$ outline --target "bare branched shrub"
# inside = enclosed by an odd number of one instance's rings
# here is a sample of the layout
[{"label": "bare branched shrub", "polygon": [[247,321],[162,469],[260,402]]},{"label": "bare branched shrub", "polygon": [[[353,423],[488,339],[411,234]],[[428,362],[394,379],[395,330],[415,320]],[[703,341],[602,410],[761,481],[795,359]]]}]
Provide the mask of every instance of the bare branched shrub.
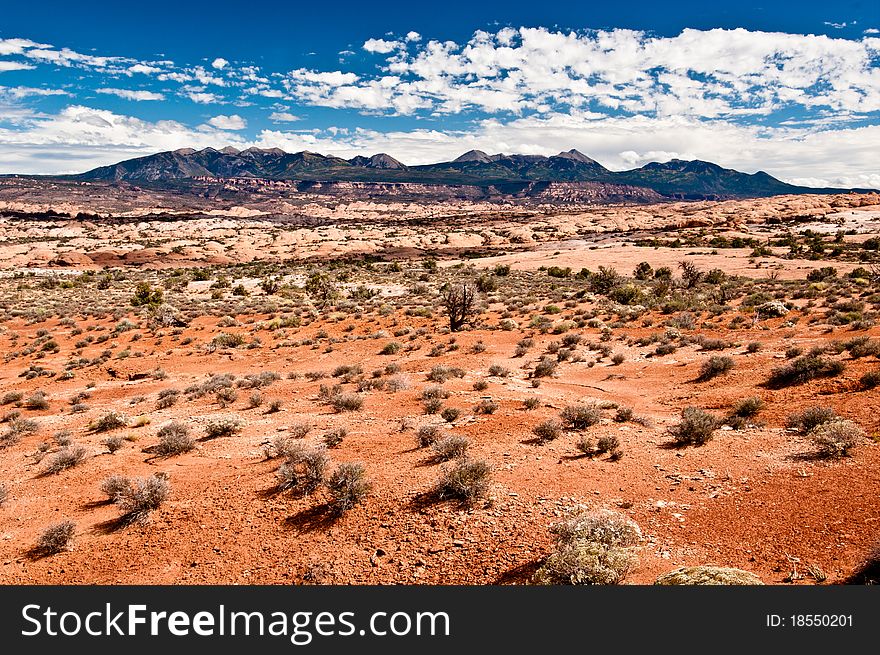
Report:
[{"label": "bare branched shrub", "polygon": [[107,449],[110,454],[114,454],[122,448],[125,442],[124,438],[115,434],[114,436],[108,437],[102,440],[101,442]]},{"label": "bare branched shrub", "polygon": [[476,306],[477,290],[474,285],[467,283],[460,284],[449,284],[441,293],[441,303],[448,315],[450,331],[460,331],[467,322],[471,320],[476,314]]},{"label": "bare branched shrub", "polygon": [[343,394],[338,394],[332,399],[331,404],[335,411],[339,412],[356,411],[360,410],[363,405],[363,397],[355,393],[341,393]]}]

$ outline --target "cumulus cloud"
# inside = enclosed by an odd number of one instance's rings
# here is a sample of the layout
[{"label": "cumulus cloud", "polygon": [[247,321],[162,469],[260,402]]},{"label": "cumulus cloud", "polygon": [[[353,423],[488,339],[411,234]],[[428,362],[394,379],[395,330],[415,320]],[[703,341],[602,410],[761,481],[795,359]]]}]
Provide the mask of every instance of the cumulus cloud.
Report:
[{"label": "cumulus cloud", "polygon": [[382,39],[371,38],[364,42],[363,49],[372,53],[387,54],[399,49],[402,45],[402,43],[398,41],[389,41]]},{"label": "cumulus cloud", "polygon": [[229,63],[226,59],[218,57],[212,61],[212,67],[216,69],[222,69],[226,67]]},{"label": "cumulus cloud", "polygon": [[245,120],[240,116],[236,114],[231,115],[221,115],[215,116],[208,120],[208,124],[222,130],[241,130],[246,128],[247,124]]},{"label": "cumulus cloud", "polygon": [[67,96],[72,95],[68,92],[60,89],[28,87],[21,86],[15,87],[0,87],[0,95],[15,99],[19,99],[34,96]]},{"label": "cumulus cloud", "polygon": [[166,97],[160,93],[143,90],[135,90],[115,88],[105,88],[96,89],[97,93],[108,95],[113,95],[125,99],[135,101],[155,101],[162,100]]}]

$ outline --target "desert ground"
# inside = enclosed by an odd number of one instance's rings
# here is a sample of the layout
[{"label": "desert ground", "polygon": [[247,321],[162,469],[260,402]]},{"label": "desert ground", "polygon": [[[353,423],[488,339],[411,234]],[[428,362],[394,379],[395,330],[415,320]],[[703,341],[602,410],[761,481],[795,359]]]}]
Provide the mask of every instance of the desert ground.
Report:
[{"label": "desert ground", "polygon": [[[10,179],[0,182],[0,580],[4,584],[531,584],[557,548],[552,527],[579,511],[610,510],[640,526],[619,582],[644,585],[681,566],[713,565],[747,570],[766,584],[833,584],[851,579],[880,539],[880,194],[848,194],[638,205],[551,204],[333,195],[291,198],[265,189],[194,194]],[[450,330],[450,293],[465,288],[476,293],[461,330]],[[58,549],[45,542],[46,529],[72,522]],[[449,483],[469,471],[464,490]],[[137,501],[159,488],[155,503]]]}]

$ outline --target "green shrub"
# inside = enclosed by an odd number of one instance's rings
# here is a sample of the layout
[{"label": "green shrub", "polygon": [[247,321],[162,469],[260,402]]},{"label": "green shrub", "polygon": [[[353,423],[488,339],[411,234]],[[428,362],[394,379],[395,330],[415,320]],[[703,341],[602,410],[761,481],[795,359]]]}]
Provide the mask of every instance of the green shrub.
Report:
[{"label": "green shrub", "polygon": [[816,427],[825,423],[838,419],[838,417],[834,409],[830,407],[813,406],[791,414],[787,418],[786,423],[786,427],[797,431],[802,434],[808,433]]},{"label": "green shrub", "polygon": [[563,435],[563,426],[559,421],[552,419],[541,422],[533,428],[532,431],[536,438],[541,442],[546,442],[557,439]]},{"label": "green shrub", "polygon": [[777,388],[805,383],[815,378],[824,377],[831,377],[841,374],[846,366],[841,362],[820,356],[808,354],[799,357],[786,364],[772,369],[768,384]]}]

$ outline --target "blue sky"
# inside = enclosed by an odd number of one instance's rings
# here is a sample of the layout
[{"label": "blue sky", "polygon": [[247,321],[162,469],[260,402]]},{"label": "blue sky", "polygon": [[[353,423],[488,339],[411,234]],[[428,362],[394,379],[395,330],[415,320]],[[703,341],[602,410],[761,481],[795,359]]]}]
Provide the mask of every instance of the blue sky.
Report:
[{"label": "blue sky", "polygon": [[806,2],[630,2],[624,3],[458,2],[291,3],[171,2],[159,0],[143,5],[124,3],[83,8],[81,3],[46,2],[5,6],[0,22],[0,173],[64,173],[177,147],[278,147],[346,156],[384,151],[409,164],[450,159],[466,149],[549,154],[575,146],[615,170],[673,157],[706,159],[751,172],[760,169],[794,182],[880,186],[876,154],[880,141],[880,2],[872,1]]}]

